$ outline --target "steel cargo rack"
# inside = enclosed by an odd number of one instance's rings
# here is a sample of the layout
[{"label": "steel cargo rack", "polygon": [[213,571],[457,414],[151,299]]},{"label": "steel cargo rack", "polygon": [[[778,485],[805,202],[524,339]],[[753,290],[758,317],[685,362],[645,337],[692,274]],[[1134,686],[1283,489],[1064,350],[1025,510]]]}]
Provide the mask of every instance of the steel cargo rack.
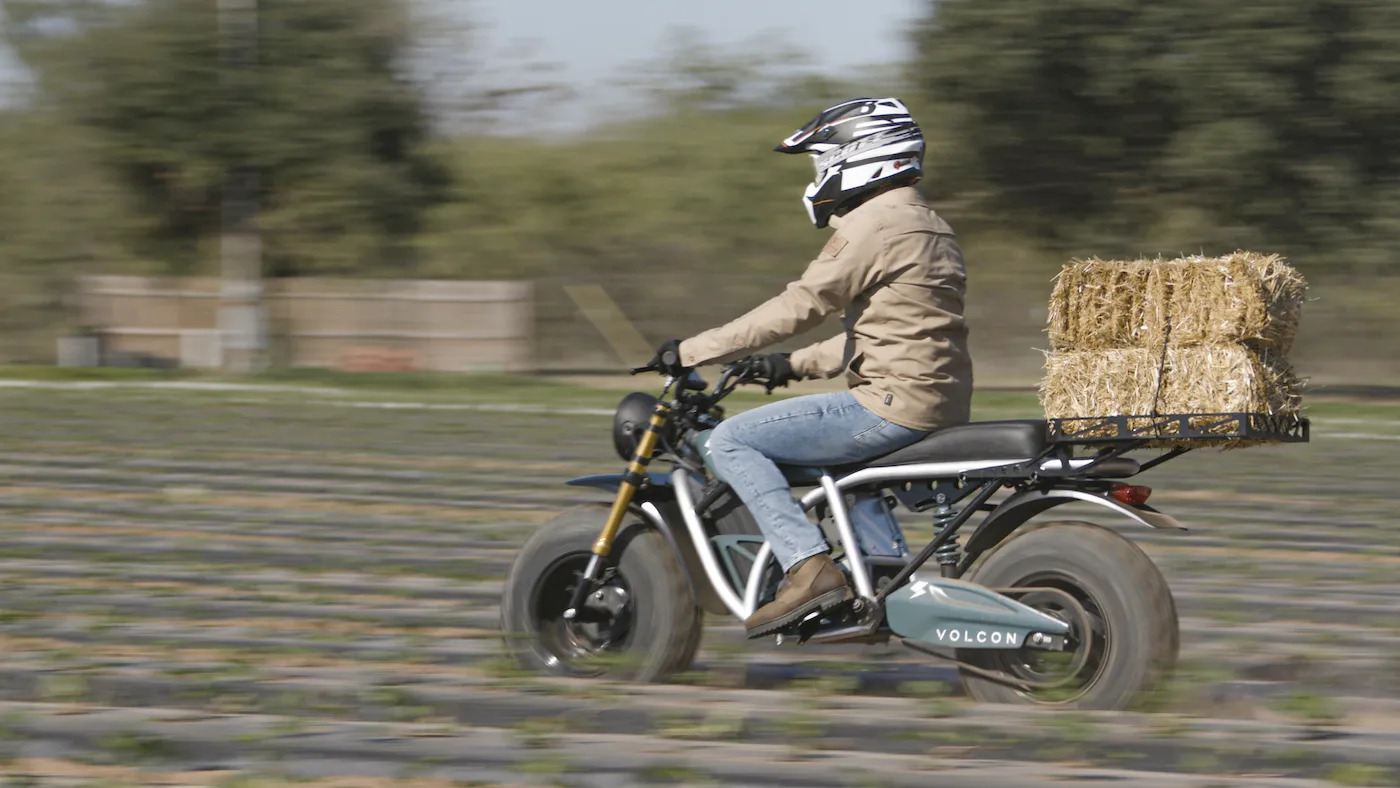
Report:
[{"label": "steel cargo rack", "polygon": [[1049,419],[1047,434],[1050,442],[1056,444],[1098,445],[1165,441],[1175,443],[1202,443],[1229,440],[1245,440],[1290,443],[1308,442],[1310,438],[1310,421],[1302,417],[1239,412],[1235,413],[1213,413],[1122,415]]},{"label": "steel cargo rack", "polygon": [[[1310,440],[1310,422],[1304,417],[1238,412],[1234,413],[1196,413],[1059,418],[1046,420],[1046,440],[1043,451],[1029,461],[964,472],[961,479],[1026,479],[1032,482],[1064,477],[1123,478],[1138,474],[1195,449],[1221,445],[1248,445],[1252,442],[1267,443],[1302,443]],[[1160,455],[1142,462],[1127,455],[1139,449],[1167,449]]]}]

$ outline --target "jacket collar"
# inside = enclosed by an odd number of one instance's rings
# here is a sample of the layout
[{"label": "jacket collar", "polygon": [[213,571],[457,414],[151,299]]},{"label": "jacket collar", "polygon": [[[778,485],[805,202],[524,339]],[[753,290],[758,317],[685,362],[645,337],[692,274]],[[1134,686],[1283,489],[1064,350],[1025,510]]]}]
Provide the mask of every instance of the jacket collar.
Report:
[{"label": "jacket collar", "polygon": [[877,206],[917,203],[922,203],[922,198],[913,186],[901,186],[878,194],[862,203],[843,216],[834,215],[829,218],[828,223],[830,227],[839,230],[853,214]]}]

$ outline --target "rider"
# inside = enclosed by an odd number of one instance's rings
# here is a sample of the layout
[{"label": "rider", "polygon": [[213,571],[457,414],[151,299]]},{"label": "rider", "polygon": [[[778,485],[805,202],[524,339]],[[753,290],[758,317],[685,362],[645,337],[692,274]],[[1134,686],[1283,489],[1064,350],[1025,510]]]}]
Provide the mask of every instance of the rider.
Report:
[{"label": "rider", "polygon": [[663,342],[652,364],[676,376],[698,365],[730,361],[815,327],[827,316],[843,309],[844,333],[795,352],[756,356],[766,376],[777,386],[800,378],[832,378],[844,372],[848,391],[797,397],[771,403],[724,420],[708,442],[717,476],[731,486],[750,509],[787,576],[774,601],[758,609],[744,622],[750,638],[777,631],[818,610],[833,609],[853,597],[843,572],[832,560],[821,530],[802,512],[777,464],[821,466],[869,460],[913,443],[934,430],[968,421],[972,376],[964,319],[965,267],[954,233],[912,187],[921,177],[925,146],[920,129],[900,100],[859,98],[826,109],[775,148],[781,153],[812,153],[816,175],[803,196],[808,215],[817,228],[836,228],[819,255],[785,291],[731,322],[688,339]]}]

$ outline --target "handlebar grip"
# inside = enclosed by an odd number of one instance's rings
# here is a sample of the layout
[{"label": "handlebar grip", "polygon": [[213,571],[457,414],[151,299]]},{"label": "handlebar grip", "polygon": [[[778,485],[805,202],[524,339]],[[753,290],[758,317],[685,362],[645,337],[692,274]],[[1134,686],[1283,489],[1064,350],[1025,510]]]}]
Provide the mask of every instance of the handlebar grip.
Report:
[{"label": "handlebar grip", "polygon": [[648,365],[640,367],[631,368],[629,374],[634,375],[655,371],[657,368],[651,365]]}]

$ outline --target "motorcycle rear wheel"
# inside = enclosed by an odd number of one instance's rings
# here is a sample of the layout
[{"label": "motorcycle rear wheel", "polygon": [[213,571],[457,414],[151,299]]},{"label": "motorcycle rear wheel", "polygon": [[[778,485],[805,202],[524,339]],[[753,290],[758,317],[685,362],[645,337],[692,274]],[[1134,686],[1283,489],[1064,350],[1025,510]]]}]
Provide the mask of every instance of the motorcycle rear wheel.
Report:
[{"label": "motorcycle rear wheel", "polygon": [[1179,652],[1178,619],[1172,595],[1160,571],[1134,542],[1109,529],[1085,521],[1048,522],[1019,532],[992,551],[963,578],[991,588],[1025,587],[1050,588],[1072,595],[1079,606],[1064,604],[1061,594],[1031,592],[1016,599],[1071,623],[1070,651],[1059,653],[1027,648],[1012,650],[958,650],[957,659],[984,670],[1007,674],[1030,683],[1060,684],[1053,688],[1027,688],[962,670],[962,680],[969,695],[977,701],[1083,709],[1124,709],[1168,677]]},{"label": "motorcycle rear wheel", "polygon": [[674,551],[663,535],[642,522],[624,522],[612,547],[611,565],[598,589],[587,597],[573,622],[562,617],[586,564],[607,515],[607,507],[591,505],[573,508],[541,526],[520,550],[507,577],[501,602],[501,625],[507,653],[524,669],[574,677],[604,677],[654,683],[689,668],[700,644],[703,619]]}]

